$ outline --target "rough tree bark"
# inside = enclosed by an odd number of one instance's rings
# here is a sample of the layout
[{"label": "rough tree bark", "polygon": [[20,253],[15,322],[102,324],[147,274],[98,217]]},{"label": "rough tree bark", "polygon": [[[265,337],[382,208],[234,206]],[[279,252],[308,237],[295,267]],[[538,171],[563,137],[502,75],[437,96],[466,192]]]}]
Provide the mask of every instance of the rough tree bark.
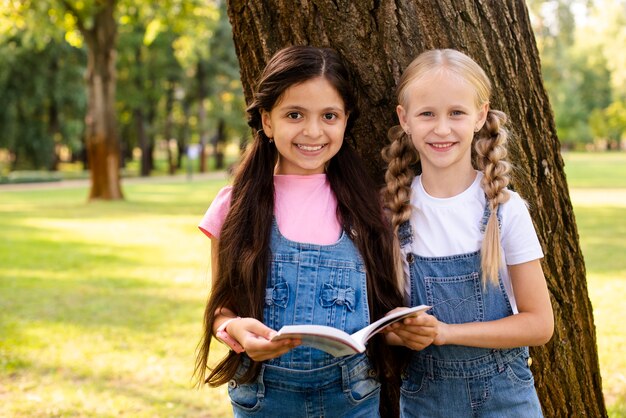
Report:
[{"label": "rough tree bark", "polygon": [[511,160],[520,169],[514,172],[512,185],[531,205],[531,213],[546,256],[543,265],[551,294],[555,317],[555,333],[550,343],[543,347],[531,349],[536,384],[545,415],[551,417],[576,416],[601,417],[606,415],[601,385],[592,310],[586,287],[585,269],[551,109],[541,78],[539,58],[525,3],[519,0],[492,1],[484,0],[378,0],[354,2],[347,0],[267,0],[263,1],[231,0],[228,8],[246,97],[249,102],[252,85],[270,56],[281,47],[294,44],[329,46],[337,50],[354,71],[360,93],[361,116],[355,127],[358,151],[366,161],[373,176],[382,182],[384,167],[379,151],[386,142],[386,130],[396,123],[394,89],[400,73],[419,52],[432,48],[456,48],[470,55],[486,70],[494,85],[493,106],[509,114],[514,136],[510,142]]},{"label": "rough tree bark", "polygon": [[120,179],[120,150],[117,131],[115,108],[116,72],[116,47],[117,29],[114,13],[116,0],[99,1],[99,7],[95,14],[88,19],[83,19],[80,12],[68,0],[63,0],[63,5],[75,16],[77,25],[83,36],[87,45],[88,57],[86,78],[87,82],[88,98],[85,133],[86,137],[87,158],[89,163],[91,180],[89,199],[117,200],[123,198]]}]

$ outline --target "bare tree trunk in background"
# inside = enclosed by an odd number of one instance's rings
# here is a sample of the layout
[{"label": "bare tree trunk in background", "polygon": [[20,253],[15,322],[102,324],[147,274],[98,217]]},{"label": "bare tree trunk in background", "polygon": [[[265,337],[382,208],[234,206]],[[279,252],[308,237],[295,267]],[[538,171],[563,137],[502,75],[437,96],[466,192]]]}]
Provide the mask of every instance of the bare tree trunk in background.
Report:
[{"label": "bare tree trunk in background", "polygon": [[172,150],[172,144],[171,144],[174,121],[173,113],[174,97],[174,93],[176,85],[175,81],[169,80],[166,92],[166,117],[163,134],[166,142],[168,166],[168,175],[175,175],[177,166]]},{"label": "bare tree trunk in background", "polygon": [[82,20],[81,15],[68,1],[63,0],[64,7],[76,17],[78,26],[85,39],[88,53],[87,74],[88,102],[86,120],[86,148],[91,176],[91,184],[89,199],[117,200],[123,198],[120,179],[120,148],[117,132],[115,108],[116,70],[116,47],[117,29],[114,14],[116,0],[104,0],[99,3],[99,10],[93,17],[93,21],[88,28]]},{"label": "bare tree trunk in background", "polygon": [[224,151],[226,140],[226,131],[225,133],[226,125],[224,118],[219,118],[216,132],[211,141],[213,150],[213,154],[215,161],[215,170],[222,170],[224,167]]},{"label": "bare tree trunk in background", "polygon": [[592,309],[587,293],[584,263],[564,172],[552,111],[542,83],[538,53],[525,3],[517,0],[494,1],[410,0],[359,2],[324,0],[267,0],[260,2],[231,0],[228,7],[245,95],[249,103],[253,84],[271,55],[284,46],[298,44],[333,47],[353,69],[360,94],[359,103],[361,115],[354,128],[358,151],[365,160],[372,175],[381,182],[385,167],[379,153],[385,142],[387,129],[397,123],[395,115],[395,86],[400,74],[413,58],[426,49],[448,47],[458,49],[473,57],[486,71],[495,86],[492,107],[507,112],[514,135],[510,142],[511,160],[520,169],[514,173],[512,186],[531,204],[530,211],[546,256],[542,263],[550,291],[555,315],[555,334],[547,346],[531,349],[534,376],[545,415],[549,417],[602,417],[607,415],[602,393]]},{"label": "bare tree trunk in background", "polygon": [[207,117],[207,111],[205,103],[205,99],[208,93],[207,80],[205,65],[202,61],[199,61],[197,65],[197,70],[196,77],[198,84],[197,100],[198,104],[198,126],[200,138],[199,165],[199,172],[204,174],[207,170],[207,164],[206,149],[208,142]]}]

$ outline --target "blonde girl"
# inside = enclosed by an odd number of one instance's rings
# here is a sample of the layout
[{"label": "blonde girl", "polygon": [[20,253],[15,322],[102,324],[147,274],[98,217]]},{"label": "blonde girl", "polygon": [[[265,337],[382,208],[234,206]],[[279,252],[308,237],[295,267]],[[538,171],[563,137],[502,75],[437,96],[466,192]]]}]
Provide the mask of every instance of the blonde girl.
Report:
[{"label": "blonde girl", "polygon": [[382,151],[387,164],[385,197],[408,276],[407,287],[411,305],[426,304],[434,306],[431,313],[438,320],[432,344],[424,348],[424,334],[431,333],[412,320],[394,326],[394,333],[403,344],[415,350],[402,381],[400,410],[403,417],[542,417],[531,371],[528,347],[546,343],[553,333],[553,315],[545,280],[540,263],[543,254],[525,203],[518,194],[508,189],[510,165],[506,161],[506,114],[490,108],[491,84],[483,70],[468,56],[456,50],[430,50],[418,56],[403,73],[397,88],[399,125],[390,130],[391,144]]}]

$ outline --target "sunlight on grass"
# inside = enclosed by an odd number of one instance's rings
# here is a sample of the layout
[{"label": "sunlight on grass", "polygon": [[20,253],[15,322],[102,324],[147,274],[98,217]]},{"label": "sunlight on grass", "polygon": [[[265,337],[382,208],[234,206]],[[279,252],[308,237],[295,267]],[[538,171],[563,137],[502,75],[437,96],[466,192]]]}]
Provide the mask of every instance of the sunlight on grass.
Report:
[{"label": "sunlight on grass", "polygon": [[600,361],[602,367],[603,385],[607,404],[612,405],[620,398],[626,396],[626,355],[626,335],[624,331],[623,322],[626,309],[623,299],[617,295],[626,296],[626,271],[622,275],[601,277],[603,276],[590,275],[589,282],[594,284],[589,288],[590,298],[593,302]]},{"label": "sunlight on grass", "polygon": [[[626,189],[581,189],[571,189],[570,194],[576,217],[582,251],[585,258],[589,296],[593,307],[599,358],[605,399],[610,417],[626,417],[626,341],[626,333],[623,326],[623,320],[626,316],[626,305],[623,300],[626,290],[626,234]],[[626,166],[626,156],[622,156],[622,164]]]},{"label": "sunlight on grass", "polygon": [[565,152],[562,154],[565,165],[565,170],[568,184],[570,188],[594,188],[598,189],[613,188],[626,188],[626,158],[623,152],[586,153],[578,152]]},{"label": "sunlight on grass", "polygon": [[0,416],[25,417],[81,416],[86,417],[228,417],[230,406],[225,400],[225,388],[210,391],[193,389],[191,378],[209,280],[209,241],[195,227],[214,196],[225,180],[175,184],[132,185],[125,188],[127,201],[86,204],[84,189],[3,192],[0,201],[0,228],[3,232],[0,248],[0,386]]}]

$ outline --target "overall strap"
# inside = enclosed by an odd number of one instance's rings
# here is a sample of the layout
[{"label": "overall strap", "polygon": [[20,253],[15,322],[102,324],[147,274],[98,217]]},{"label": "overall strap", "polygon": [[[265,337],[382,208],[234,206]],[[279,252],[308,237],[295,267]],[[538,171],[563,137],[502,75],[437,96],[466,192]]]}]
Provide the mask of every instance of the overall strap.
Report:
[{"label": "overall strap", "polygon": [[[486,202],[481,220],[480,225],[480,229],[481,233],[485,232],[489,217],[491,213],[491,210],[489,206],[490,206],[486,196],[485,195],[486,201]],[[498,222],[498,227],[501,231],[502,225],[501,211],[502,205],[500,205],[502,204],[498,205],[497,214],[496,214]]]},{"label": "overall strap", "polygon": [[407,220],[400,225],[398,229],[398,236],[401,249],[402,248],[412,243],[413,239],[412,229],[409,221]]}]

